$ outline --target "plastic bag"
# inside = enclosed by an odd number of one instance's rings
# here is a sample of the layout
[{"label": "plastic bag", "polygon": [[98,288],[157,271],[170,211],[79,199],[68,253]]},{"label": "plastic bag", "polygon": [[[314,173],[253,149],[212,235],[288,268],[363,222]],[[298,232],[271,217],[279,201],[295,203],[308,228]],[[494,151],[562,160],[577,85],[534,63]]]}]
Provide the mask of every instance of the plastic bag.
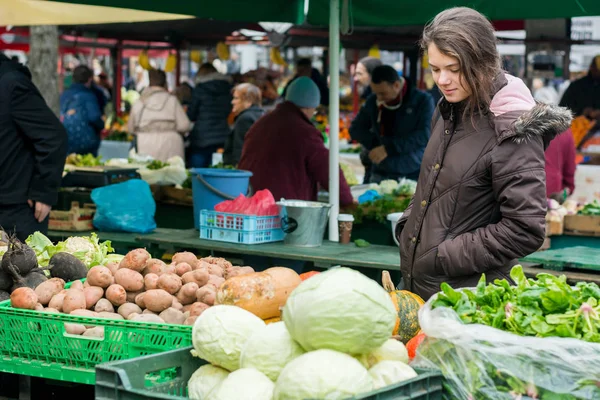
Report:
[{"label": "plastic bag", "polygon": [[600,344],[570,338],[548,337],[544,338],[520,336],[494,328],[477,324],[464,324],[453,309],[444,307],[431,308],[435,295],[422,308],[419,313],[420,326],[427,337],[417,350],[417,357],[410,366],[441,369],[446,380],[449,398],[469,400],[531,399],[550,400],[600,399]]},{"label": "plastic bag", "polygon": [[147,233],[156,229],[156,224],[154,218],[156,210],[156,205],[148,183],[138,179],[134,179],[125,182],[94,189],[91,194],[92,199],[96,205],[96,213],[94,217],[93,223],[96,228],[101,231],[117,231],[141,233]]},{"label": "plastic bag", "polygon": [[181,157],[176,156],[167,160],[168,166],[156,170],[152,170],[147,168],[140,168],[138,171],[142,179],[151,185],[182,185],[188,177],[184,162]]},{"label": "plastic bag", "polygon": [[275,216],[279,215],[279,209],[272,194],[267,188],[256,192],[253,196],[247,197],[241,194],[233,200],[226,200],[214,206],[215,211],[229,213],[259,216]]}]

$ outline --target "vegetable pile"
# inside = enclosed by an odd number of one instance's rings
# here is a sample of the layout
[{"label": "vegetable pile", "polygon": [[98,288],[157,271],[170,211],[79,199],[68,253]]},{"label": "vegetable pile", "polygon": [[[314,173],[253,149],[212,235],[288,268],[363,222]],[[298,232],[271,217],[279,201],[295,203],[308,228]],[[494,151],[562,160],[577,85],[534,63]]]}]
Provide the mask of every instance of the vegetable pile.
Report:
[{"label": "vegetable pile", "polygon": [[594,200],[594,201],[583,206],[578,212],[579,215],[594,216],[600,216],[600,204],[598,200]]},{"label": "vegetable pile", "polygon": [[[322,273],[299,276],[288,268],[277,267],[261,272],[230,278],[222,285],[217,294],[217,305],[206,310],[197,319],[192,330],[193,354],[209,362],[195,372],[188,383],[188,394],[191,399],[223,400],[227,399],[248,400],[344,399],[416,377],[416,373],[408,364],[408,352],[401,342],[390,338],[398,321],[398,314],[389,294],[379,285],[358,272],[347,268],[335,268]],[[282,321],[267,323],[277,319],[280,313]]]}]

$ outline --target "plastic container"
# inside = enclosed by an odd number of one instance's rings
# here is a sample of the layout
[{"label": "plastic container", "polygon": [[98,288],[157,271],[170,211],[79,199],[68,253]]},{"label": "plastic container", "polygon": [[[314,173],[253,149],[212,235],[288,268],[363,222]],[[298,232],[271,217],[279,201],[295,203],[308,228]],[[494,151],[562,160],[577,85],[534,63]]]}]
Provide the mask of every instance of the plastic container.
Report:
[{"label": "plastic container", "polygon": [[[96,400],[128,400],[161,399],[177,400],[187,398],[187,383],[190,377],[196,369],[205,364],[204,360],[191,356],[191,347],[133,359],[102,364],[96,367]],[[418,377],[359,396],[347,400],[442,400],[442,374],[436,370],[421,370],[417,369]]]},{"label": "plastic container", "polygon": [[282,241],[284,238],[284,233],[281,227],[281,218],[278,216],[255,216],[239,214],[225,213],[215,211],[201,210],[200,215],[200,238],[203,239],[245,244],[255,244]]},{"label": "plastic container", "polygon": [[233,199],[241,194],[248,194],[249,180],[252,175],[249,171],[225,169],[207,168],[195,168],[191,169],[192,179],[192,187],[194,207],[194,220],[196,229],[199,230],[200,226],[200,210],[214,210],[215,205],[225,200],[229,200]]},{"label": "plastic container", "polygon": [[[12,308],[9,300],[0,303],[0,371],[17,374],[92,385],[95,383],[95,365],[105,362],[128,359],[191,345],[191,326],[136,322],[121,320],[113,320],[47,313],[37,311]],[[64,327],[65,322],[104,327],[104,339],[67,334]]]},{"label": "plastic container", "polygon": [[285,233],[284,244],[303,247],[317,247],[321,246],[328,220],[331,205],[326,203],[305,201],[301,200],[282,200],[276,203],[280,208],[280,213],[282,220],[282,228]]}]

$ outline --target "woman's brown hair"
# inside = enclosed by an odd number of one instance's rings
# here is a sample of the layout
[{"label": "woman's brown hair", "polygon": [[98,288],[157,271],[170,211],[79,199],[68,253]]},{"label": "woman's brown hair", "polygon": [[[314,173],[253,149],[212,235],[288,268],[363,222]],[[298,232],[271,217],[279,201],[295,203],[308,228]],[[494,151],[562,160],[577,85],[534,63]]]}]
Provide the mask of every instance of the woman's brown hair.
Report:
[{"label": "woman's brown hair", "polygon": [[425,26],[420,45],[426,52],[430,44],[434,44],[442,54],[456,58],[460,66],[461,79],[472,94],[465,100],[464,117],[472,117],[476,114],[487,112],[493,96],[494,86],[493,81],[501,70],[500,56],[497,50],[494,29],[490,21],[484,16],[471,8],[463,7],[457,7],[448,9],[440,13],[430,22]]}]

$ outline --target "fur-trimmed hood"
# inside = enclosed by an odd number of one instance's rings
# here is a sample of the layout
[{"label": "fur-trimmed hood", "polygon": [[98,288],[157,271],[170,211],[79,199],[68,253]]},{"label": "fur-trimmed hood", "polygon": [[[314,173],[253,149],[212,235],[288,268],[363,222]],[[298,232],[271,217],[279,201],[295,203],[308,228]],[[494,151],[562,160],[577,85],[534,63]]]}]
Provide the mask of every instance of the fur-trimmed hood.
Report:
[{"label": "fur-trimmed hood", "polygon": [[572,112],[566,108],[542,103],[536,103],[530,91],[521,79],[507,74],[500,74],[496,79],[496,84],[499,89],[494,96],[490,105],[490,110],[493,117],[493,123],[497,134],[498,142],[511,138],[518,142],[526,141],[535,136],[542,136],[546,147],[555,136],[567,130],[570,126],[572,118]]}]

